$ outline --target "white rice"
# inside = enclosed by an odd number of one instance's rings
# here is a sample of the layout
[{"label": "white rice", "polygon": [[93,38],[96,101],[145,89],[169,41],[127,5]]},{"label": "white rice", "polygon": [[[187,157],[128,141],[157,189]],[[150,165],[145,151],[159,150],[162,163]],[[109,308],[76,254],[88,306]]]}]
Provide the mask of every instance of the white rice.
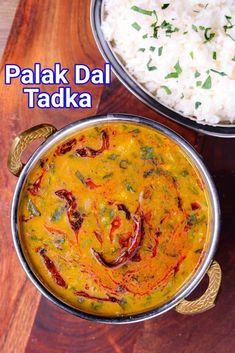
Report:
[{"label": "white rice", "polygon": [[[164,104],[187,116],[196,117],[198,121],[214,124],[221,122],[235,123],[235,0],[229,0],[170,0],[105,0],[105,17],[102,27],[106,40],[110,42],[115,52],[122,58],[129,73],[148,91]],[[151,11],[155,10],[158,18],[157,25],[161,25],[164,20],[172,24],[174,30],[176,26],[179,30],[167,36],[166,29],[162,28],[158,29],[158,38],[153,37],[153,28],[151,24],[156,21],[155,15],[146,15],[133,10],[132,6]],[[178,61],[181,71],[177,78],[165,78],[168,74],[176,71],[174,67]],[[211,88],[204,84],[209,75],[211,79]],[[233,27],[225,30],[224,26],[231,26],[225,16],[229,16]],[[205,43],[205,38],[210,36],[213,32],[215,36]],[[141,28],[137,30],[131,25],[136,22]],[[162,10],[162,5],[166,3],[170,4],[166,9]],[[210,28],[205,35],[205,30],[198,27]],[[158,50],[163,47],[161,57]],[[212,68],[220,73],[211,71]],[[201,76],[195,77],[196,72]],[[144,52],[138,49],[145,48]],[[147,34],[147,39],[142,37]]]}]

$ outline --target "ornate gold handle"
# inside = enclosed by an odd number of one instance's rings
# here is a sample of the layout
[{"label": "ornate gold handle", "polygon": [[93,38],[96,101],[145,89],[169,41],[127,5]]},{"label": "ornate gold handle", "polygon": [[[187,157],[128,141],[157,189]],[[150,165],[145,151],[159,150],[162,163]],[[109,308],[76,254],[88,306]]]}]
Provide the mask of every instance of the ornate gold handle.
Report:
[{"label": "ornate gold handle", "polygon": [[215,306],[215,300],[219,291],[220,286],[221,284],[222,274],[220,266],[216,261],[214,261],[208,271],[207,274],[209,278],[209,284],[207,289],[203,295],[198,299],[193,301],[190,301],[184,300],[176,306],[176,311],[179,313],[189,315],[200,313],[210,309]]},{"label": "ornate gold handle", "polygon": [[8,168],[10,172],[16,176],[19,176],[20,173],[24,166],[24,165],[21,161],[21,157],[23,152],[30,143],[35,140],[41,138],[47,138],[51,135],[57,131],[57,129],[53,126],[49,124],[41,124],[33,127],[25,131],[15,138],[13,142],[9,153],[8,160]]}]

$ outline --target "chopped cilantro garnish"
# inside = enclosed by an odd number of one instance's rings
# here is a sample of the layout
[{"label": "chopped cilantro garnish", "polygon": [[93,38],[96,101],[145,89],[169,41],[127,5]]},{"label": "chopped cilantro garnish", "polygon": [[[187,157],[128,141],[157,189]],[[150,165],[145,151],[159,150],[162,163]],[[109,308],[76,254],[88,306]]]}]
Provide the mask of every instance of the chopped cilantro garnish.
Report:
[{"label": "chopped cilantro garnish", "polygon": [[228,75],[224,72],[220,72],[216,70],[212,69],[209,70],[211,71],[218,74],[222,76],[226,76]]},{"label": "chopped cilantro garnish", "polygon": [[195,32],[199,32],[198,31],[197,25],[196,27],[193,23],[192,28]]},{"label": "chopped cilantro garnish", "polygon": [[143,52],[145,52],[146,49],[144,48],[139,48],[138,51]]},{"label": "chopped cilantro garnish", "polygon": [[52,214],[51,217],[51,221],[58,221],[61,217],[65,209],[65,207],[63,206],[61,207],[60,207],[56,209],[55,210]]},{"label": "chopped cilantro garnish", "polygon": [[170,88],[164,85],[161,85],[163,86],[159,86],[164,89],[167,94],[168,95],[172,94],[172,91],[169,89]]},{"label": "chopped cilantro garnish", "polygon": [[152,52],[154,52],[156,48],[157,47],[152,46],[151,45],[149,50]]},{"label": "chopped cilantro garnish", "polygon": [[187,221],[188,224],[192,226],[196,225],[202,222],[205,218],[205,216],[203,215],[200,217],[199,217],[195,214],[191,214],[193,215],[189,215]]},{"label": "chopped cilantro garnish", "polygon": [[146,34],[141,37],[144,39],[146,39],[148,36],[148,34]]},{"label": "chopped cilantro garnish", "polygon": [[158,69],[157,68],[156,66],[151,66],[152,59],[151,58],[147,64],[147,67],[149,71],[153,71]]},{"label": "chopped cilantro garnish", "polygon": [[141,27],[137,22],[133,22],[135,23],[132,23],[132,27],[136,30],[138,31],[142,28]]},{"label": "chopped cilantro garnish", "polygon": [[83,175],[77,170],[75,174],[77,178],[81,181],[82,184],[86,185],[86,181]]},{"label": "chopped cilantro garnish", "polygon": [[110,160],[116,160],[118,157],[118,155],[113,153],[114,154],[110,154],[107,158]]},{"label": "chopped cilantro garnish", "polygon": [[202,103],[198,101],[195,103],[195,109],[198,109],[199,107],[200,105],[201,107]]},{"label": "chopped cilantro garnish", "polygon": [[131,8],[132,10],[142,14],[145,15],[152,16],[153,11],[143,9],[137,6],[132,6]]},{"label": "chopped cilantro garnish", "polygon": [[232,61],[235,61],[235,54],[232,59]]},{"label": "chopped cilantro garnish", "polygon": [[165,77],[165,79],[174,78],[178,78],[178,76],[179,76],[177,72],[173,72],[169,74]]},{"label": "chopped cilantro garnish", "polygon": [[150,176],[154,173],[154,169],[150,169],[145,171],[144,172],[143,177],[146,178]]},{"label": "chopped cilantro garnish", "polygon": [[129,181],[126,185],[127,192],[128,191],[135,192],[135,190]]},{"label": "chopped cilantro garnish", "polygon": [[225,14],[225,18],[227,19],[227,24],[223,26],[223,27],[225,31],[226,32],[228,31],[226,30],[233,28],[233,25],[231,21],[232,17],[230,16],[226,16]]},{"label": "chopped cilantro garnish", "polygon": [[227,19],[227,23],[228,24],[224,25],[225,34],[226,33],[234,42],[235,40],[231,35],[227,33],[228,30],[233,28],[234,26],[231,21],[232,19],[232,17],[230,16],[225,15],[226,21]]},{"label": "chopped cilantro garnish", "polygon": [[181,173],[182,176],[185,177],[189,175],[189,172],[187,170],[183,170]]},{"label": "chopped cilantro garnish", "polygon": [[154,148],[149,146],[145,146],[141,147],[141,159],[145,160],[149,160],[154,158],[155,156],[154,152]]},{"label": "chopped cilantro garnish", "polygon": [[154,22],[151,26],[153,29],[153,36],[151,37],[156,38],[158,38],[158,31],[160,27],[160,26],[157,25],[157,22]]},{"label": "chopped cilantro garnish", "polygon": [[194,54],[192,50],[189,54],[192,59],[194,59]]},{"label": "chopped cilantro garnish", "polygon": [[103,176],[102,179],[106,179],[112,177],[113,176],[113,172],[109,173]]},{"label": "chopped cilantro garnish", "polygon": [[202,86],[203,89],[210,89],[212,85],[212,82],[210,74],[205,81]]},{"label": "chopped cilantro garnish", "polygon": [[158,56],[161,56],[163,51],[163,46],[162,46],[158,48]]},{"label": "chopped cilantro garnish", "polygon": [[216,60],[217,58],[217,54],[214,50],[213,55],[213,60]]},{"label": "chopped cilantro garnish", "polygon": [[128,160],[121,160],[119,163],[119,167],[122,169],[127,169],[128,168],[128,164],[130,164]]},{"label": "chopped cilantro garnish", "polygon": [[172,78],[178,78],[179,76],[182,72],[182,68],[180,67],[179,60],[174,67],[175,70],[176,71],[169,74],[165,77],[165,79]]},{"label": "chopped cilantro garnish", "polygon": [[196,69],[196,71],[194,75],[195,78],[197,78],[201,75]]},{"label": "chopped cilantro garnish", "polygon": [[155,10],[153,10],[153,15],[155,16],[156,20],[156,21],[151,24],[151,26],[153,29],[153,38],[158,38],[158,31],[160,27],[158,24],[158,18],[157,14]]},{"label": "chopped cilantro garnish", "polygon": [[136,134],[140,133],[140,129],[136,128],[137,129],[134,129],[130,131],[129,132],[129,133],[133,133]]},{"label": "chopped cilantro garnish", "polygon": [[161,8],[164,10],[165,9],[168,7],[169,7],[170,4],[168,3],[164,3],[166,4],[163,4]]},{"label": "chopped cilantro garnish", "polygon": [[179,60],[174,67],[176,71],[178,74],[182,73],[182,68],[180,67]]},{"label": "chopped cilantro garnish", "polygon": [[214,38],[215,34],[216,33],[208,33],[212,30],[211,29],[210,27],[206,28],[205,29],[204,35],[205,39],[204,43],[206,43],[210,41]]},{"label": "chopped cilantro garnish", "polygon": [[41,213],[31,199],[29,199],[28,202],[27,207],[30,214],[30,215],[35,216],[41,216]]},{"label": "chopped cilantro garnish", "polygon": [[166,33],[166,34],[170,34],[176,32],[180,31],[179,30],[179,28],[175,27],[170,23],[164,20],[161,25],[161,28],[164,29],[165,29]]},{"label": "chopped cilantro garnish", "polygon": [[153,12],[152,12],[156,19],[157,22],[158,20],[158,18],[157,13],[154,9]]},{"label": "chopped cilantro garnish", "polygon": [[196,81],[196,86],[199,87],[202,85],[202,81]]}]

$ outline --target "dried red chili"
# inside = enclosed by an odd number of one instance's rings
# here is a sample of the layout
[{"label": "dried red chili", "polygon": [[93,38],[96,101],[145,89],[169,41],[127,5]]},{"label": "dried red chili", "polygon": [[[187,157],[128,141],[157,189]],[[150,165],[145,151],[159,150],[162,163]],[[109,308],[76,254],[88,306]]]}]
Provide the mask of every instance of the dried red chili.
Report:
[{"label": "dried red chili", "polygon": [[156,229],[156,230],[155,234],[157,238],[162,234],[162,233],[159,227]]},{"label": "dried red chili", "polygon": [[55,192],[56,195],[60,198],[66,201],[67,205],[66,210],[67,208],[67,214],[70,225],[73,231],[75,232],[76,238],[78,241],[78,234],[83,222],[84,218],[81,214],[77,209],[77,204],[76,199],[71,192],[64,189]]},{"label": "dried red chili", "polygon": [[120,254],[114,261],[110,261],[110,262],[106,260],[105,259],[102,254],[92,249],[94,255],[98,262],[107,267],[112,268],[116,268],[121,266],[125,264],[133,258],[137,251],[140,245],[142,239],[143,229],[142,230],[143,222],[143,215],[141,214],[139,215],[134,215],[133,218],[135,226],[134,227],[134,235],[130,237],[129,243],[129,247],[127,249],[123,249]]},{"label": "dried red chili", "polygon": [[56,284],[66,289],[68,287],[66,283],[60,274],[56,267],[54,263],[46,254],[47,250],[44,248],[40,248],[36,250],[40,255],[41,256],[46,267],[47,268]]},{"label": "dried red chili", "polygon": [[150,227],[151,225],[151,223],[150,222],[152,218],[152,211],[149,211],[144,214],[144,219],[145,223],[147,223]]},{"label": "dried red chili", "polygon": [[32,215],[28,216],[30,217],[25,217],[23,214],[21,217],[21,221],[26,222],[27,222],[34,218],[34,216]]},{"label": "dried red chili", "polygon": [[55,152],[58,156],[61,155],[63,155],[71,151],[72,149],[76,144],[76,139],[74,139],[76,138],[72,139],[68,141],[67,141],[61,145],[57,147],[56,151]]},{"label": "dried red chili", "polygon": [[192,203],[191,204],[191,208],[193,211],[201,208],[200,204],[198,202],[194,202]]},{"label": "dried red chili", "polygon": [[174,273],[174,275],[179,271],[180,267],[180,266],[186,257],[185,255],[182,255],[178,262],[176,264],[173,269]]},{"label": "dried red chili", "polygon": [[120,305],[121,301],[118,298],[111,296],[108,295],[107,297],[97,297],[90,295],[87,293],[83,291],[77,291],[73,293],[75,294],[75,295],[84,297],[90,299],[99,301],[103,301],[115,303],[119,303]]},{"label": "dried red chili", "polygon": [[66,190],[67,189],[62,189],[55,192],[55,194],[60,198],[65,200],[68,204],[70,206],[73,208],[76,208],[77,206],[76,200],[72,193],[71,192]]},{"label": "dried red chili", "polygon": [[48,160],[48,158],[44,159],[40,159],[39,164],[42,169],[44,169],[45,165],[45,164]]},{"label": "dried red chili", "polygon": [[45,169],[43,172],[34,183],[27,188],[28,191],[34,196],[35,196],[39,193],[41,186],[43,175],[44,177]]},{"label": "dried red chili", "polygon": [[109,234],[109,236],[112,243],[113,240],[113,234],[117,228],[118,229],[121,225],[121,218],[117,216],[112,220],[111,224],[111,228]]},{"label": "dried red chili", "polygon": [[77,149],[76,152],[78,154],[82,157],[88,157],[93,158],[102,153],[103,151],[108,149],[109,147],[109,138],[108,133],[104,130],[102,130],[101,134],[102,144],[101,148],[97,150],[91,149],[93,148],[87,147],[87,146],[80,149]]},{"label": "dried red chili", "polygon": [[118,210],[123,211],[125,213],[126,217],[126,219],[130,220],[131,218],[131,214],[127,207],[123,204],[118,204],[117,206]]},{"label": "dried red chili", "polygon": [[183,203],[182,198],[178,196],[177,199],[177,205],[178,207],[182,212],[183,208]]},{"label": "dried red chili", "polygon": [[134,262],[140,262],[141,261],[141,257],[139,253],[137,253],[132,257],[131,261]]},{"label": "dried red chili", "polygon": [[159,240],[157,239],[155,239],[155,243],[152,249],[152,258],[156,257],[159,243]]},{"label": "dried red chili", "polygon": [[94,232],[93,232],[96,237],[96,238],[100,243],[101,245],[103,242],[103,238],[101,234],[102,233],[100,233],[95,230]]},{"label": "dried red chili", "polygon": [[129,232],[119,237],[119,240],[118,240],[121,247],[124,248],[122,247],[127,247],[128,245],[129,239],[132,234],[132,232]]},{"label": "dried red chili", "polygon": [[91,178],[89,178],[85,180],[86,186],[90,188],[92,190],[101,186],[102,185],[98,185],[93,182]]},{"label": "dried red chili", "polygon": [[153,188],[151,184],[150,186],[149,186],[144,189],[143,196],[144,199],[151,199],[153,192]]}]

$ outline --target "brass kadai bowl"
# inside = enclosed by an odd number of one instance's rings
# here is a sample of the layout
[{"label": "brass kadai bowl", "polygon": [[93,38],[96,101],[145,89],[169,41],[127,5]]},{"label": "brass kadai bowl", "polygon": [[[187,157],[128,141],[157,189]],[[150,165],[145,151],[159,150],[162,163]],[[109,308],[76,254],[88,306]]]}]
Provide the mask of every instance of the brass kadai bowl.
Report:
[{"label": "brass kadai bowl", "polygon": [[[11,173],[19,177],[16,187],[13,199],[11,213],[11,225],[14,244],[16,251],[22,266],[30,279],[41,293],[52,302],[68,312],[77,316],[95,321],[107,323],[132,323],[141,321],[152,318],[164,313],[173,308],[178,312],[182,314],[194,314],[203,312],[213,307],[221,284],[221,270],[219,264],[213,260],[215,253],[219,235],[220,221],[220,209],[216,189],[210,175],[202,161],[194,149],[181,137],[168,128],[151,120],[141,117],[131,115],[119,114],[113,114],[105,116],[96,116],[78,121],[66,126],[58,131],[54,126],[47,124],[39,125],[23,132],[14,140],[9,154],[8,163],[8,167]],[[161,306],[139,314],[124,316],[101,316],[84,312],[70,305],[61,299],[40,280],[27,258],[26,252],[20,238],[18,222],[21,194],[30,172],[36,164],[49,149],[76,132],[88,127],[113,122],[134,123],[141,126],[147,126],[161,133],[173,141],[182,148],[186,155],[192,160],[200,174],[207,188],[212,211],[211,222],[212,223],[210,236],[207,250],[198,268],[185,285],[167,302]],[[193,301],[187,301],[185,298],[197,287],[199,283],[206,274],[209,276],[209,284],[207,289],[203,295],[198,299]],[[31,142],[40,138],[45,138],[46,141],[36,150],[25,165],[21,162],[22,153]]]}]

